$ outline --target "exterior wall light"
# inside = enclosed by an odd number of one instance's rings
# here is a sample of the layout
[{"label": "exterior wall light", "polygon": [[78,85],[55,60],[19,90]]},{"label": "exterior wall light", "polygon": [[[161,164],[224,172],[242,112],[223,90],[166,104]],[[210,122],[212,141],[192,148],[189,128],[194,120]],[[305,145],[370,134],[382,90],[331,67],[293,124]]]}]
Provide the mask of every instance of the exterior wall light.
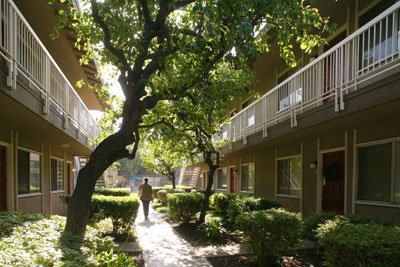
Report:
[{"label": "exterior wall light", "polygon": [[312,162],[310,164],[310,168],[312,169],[316,169],[317,167],[317,161]]}]

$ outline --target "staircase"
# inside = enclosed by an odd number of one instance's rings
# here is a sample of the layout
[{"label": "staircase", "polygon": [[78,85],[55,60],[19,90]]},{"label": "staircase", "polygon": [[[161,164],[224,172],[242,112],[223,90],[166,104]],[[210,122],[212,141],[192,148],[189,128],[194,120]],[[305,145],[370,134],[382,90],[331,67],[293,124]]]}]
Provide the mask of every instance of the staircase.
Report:
[{"label": "staircase", "polygon": [[179,180],[179,185],[189,186],[193,186],[193,188],[196,184],[201,172],[201,168],[199,167],[185,167],[181,169],[181,176]]}]

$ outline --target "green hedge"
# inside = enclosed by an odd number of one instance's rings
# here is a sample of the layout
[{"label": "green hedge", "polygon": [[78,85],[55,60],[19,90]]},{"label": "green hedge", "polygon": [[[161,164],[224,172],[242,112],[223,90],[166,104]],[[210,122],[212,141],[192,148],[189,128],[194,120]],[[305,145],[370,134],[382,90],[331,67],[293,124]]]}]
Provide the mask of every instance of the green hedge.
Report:
[{"label": "green hedge", "polygon": [[168,201],[167,194],[168,194],[167,190],[163,189],[164,190],[159,190],[157,193],[156,197],[160,203],[164,206],[167,206],[168,205]]},{"label": "green hedge", "polygon": [[124,232],[131,228],[136,218],[138,213],[138,209],[140,205],[139,200],[136,196],[127,196],[123,197],[98,195],[93,195],[90,210],[91,219],[96,222],[102,219],[111,218],[113,225],[113,234],[117,233],[119,229]]},{"label": "green hedge", "polygon": [[354,224],[336,219],[336,221],[329,221],[318,229],[318,243],[323,249],[323,255],[324,265],[330,266],[400,266],[400,230],[390,226],[385,226],[373,224]]},{"label": "green hedge", "polygon": [[324,224],[329,220],[333,220],[337,219],[340,220],[344,220],[352,224],[371,224],[387,226],[394,226],[394,222],[388,220],[380,219],[368,216],[349,214],[341,215],[334,213],[331,212],[327,213],[321,213],[315,214],[306,218],[304,222],[305,222],[304,233],[304,237],[310,240],[316,241],[317,239],[316,234],[317,236],[317,231],[318,227]]},{"label": "green hedge", "polygon": [[256,254],[258,262],[260,266],[272,266],[276,265],[277,261],[284,253],[298,247],[301,240],[302,229],[303,223],[301,214],[289,212],[283,209],[276,209],[272,209],[248,212],[245,212],[239,215],[236,220],[236,224],[240,230],[244,232],[244,234],[253,250]]},{"label": "green hedge", "polygon": [[244,212],[247,212],[261,210],[265,210],[273,208],[280,208],[281,204],[279,200],[271,198],[255,198],[252,196],[241,194],[228,193],[228,194],[219,193],[211,196],[211,205],[223,219],[224,226],[231,230],[235,230],[235,220],[238,216]]},{"label": "green hedge", "polygon": [[178,193],[174,194],[168,194],[168,213],[171,218],[178,221],[189,222],[197,213],[201,211],[202,204],[204,200],[204,195],[201,193]]},{"label": "green hedge", "polygon": [[104,188],[96,187],[94,190],[94,194],[97,194],[107,196],[129,196],[130,194],[131,193],[129,188]]}]

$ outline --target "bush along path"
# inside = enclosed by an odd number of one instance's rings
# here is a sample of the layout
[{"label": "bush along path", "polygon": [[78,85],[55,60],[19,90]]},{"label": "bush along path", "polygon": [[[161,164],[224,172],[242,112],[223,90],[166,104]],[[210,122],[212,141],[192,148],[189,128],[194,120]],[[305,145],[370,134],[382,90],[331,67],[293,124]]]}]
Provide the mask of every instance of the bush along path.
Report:
[{"label": "bush along path", "polygon": [[[366,216],[346,214],[322,213],[313,215],[303,220],[301,214],[290,212],[282,208],[280,203],[277,199],[269,198],[256,198],[252,196],[240,194],[221,193],[213,194],[210,200],[210,210],[205,222],[199,225],[196,221],[202,196],[196,192],[186,193],[164,190],[159,190],[157,196],[157,202],[152,205],[158,212],[167,212],[176,230],[191,244],[196,247],[196,256],[208,256],[209,262],[214,266],[220,267],[237,266],[247,267],[260,266],[348,266],[400,266],[400,227],[392,222]],[[245,250],[235,247],[235,242],[241,243],[243,240],[249,247]],[[208,246],[211,244],[219,247]]]}]

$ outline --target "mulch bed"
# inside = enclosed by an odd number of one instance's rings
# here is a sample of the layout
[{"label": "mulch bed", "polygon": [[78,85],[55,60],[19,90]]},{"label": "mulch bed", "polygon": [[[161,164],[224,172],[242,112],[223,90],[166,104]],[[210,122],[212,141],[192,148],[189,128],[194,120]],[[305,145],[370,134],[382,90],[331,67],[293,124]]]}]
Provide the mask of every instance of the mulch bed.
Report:
[{"label": "mulch bed", "polygon": [[[314,250],[309,249],[307,250],[303,250],[297,251],[295,256],[288,257],[284,257],[281,263],[277,262],[277,266],[293,267],[297,267],[301,266],[310,267],[312,266],[316,267],[320,267],[323,265]],[[211,265],[215,267],[229,267],[233,266],[248,267],[259,267],[255,260],[253,255],[232,255],[234,256],[210,257],[207,258]]]},{"label": "mulch bed", "polygon": [[[188,243],[195,247],[198,246],[209,246],[216,245],[204,238],[204,236],[201,232],[197,231],[197,228],[199,224],[195,221],[192,221],[188,223],[177,223],[173,221],[168,217],[163,218],[169,223],[170,223],[174,230],[178,232]],[[225,245],[236,244],[241,242],[238,236],[231,234],[227,237]]]}]

